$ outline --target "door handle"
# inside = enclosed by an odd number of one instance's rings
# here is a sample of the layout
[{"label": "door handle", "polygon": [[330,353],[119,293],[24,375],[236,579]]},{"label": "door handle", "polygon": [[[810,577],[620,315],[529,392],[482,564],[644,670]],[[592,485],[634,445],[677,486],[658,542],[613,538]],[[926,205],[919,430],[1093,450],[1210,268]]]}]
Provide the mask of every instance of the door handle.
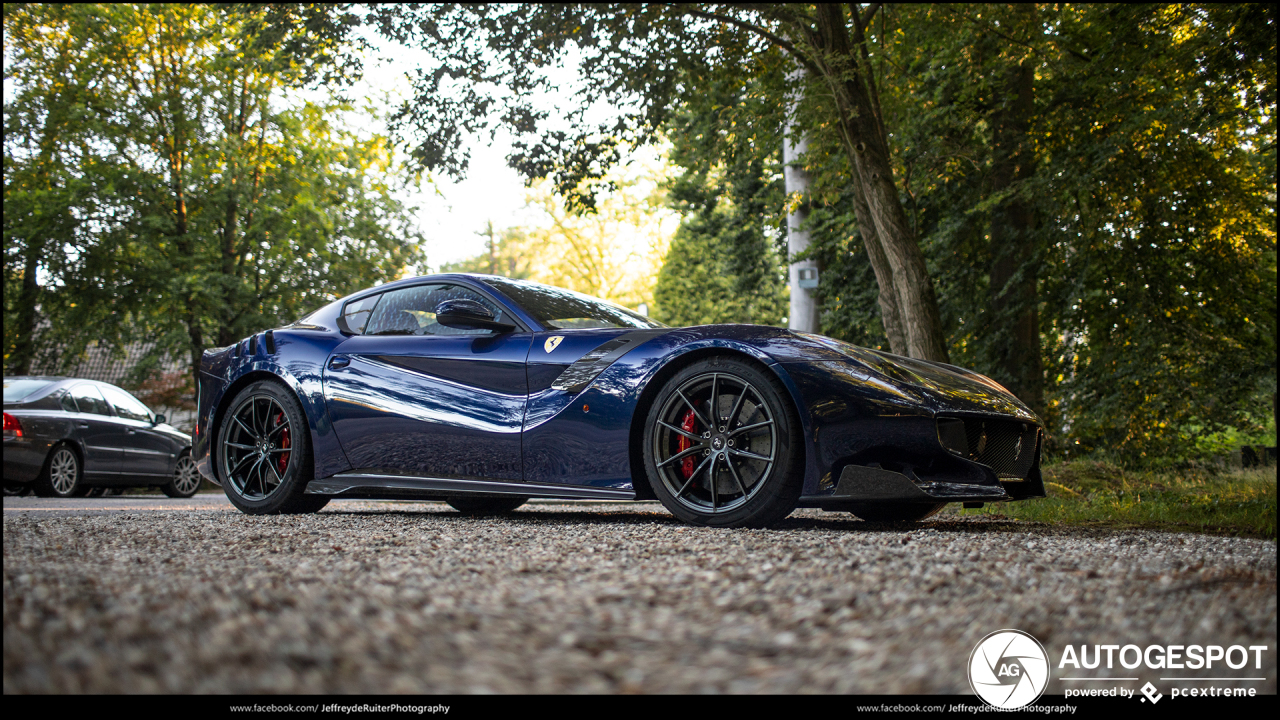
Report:
[{"label": "door handle", "polygon": [[339,369],[348,366],[350,363],[350,358],[347,356],[338,355],[331,358],[328,365],[330,369]]},{"label": "door handle", "polygon": [[78,422],[78,427],[82,429],[88,429],[90,426],[90,424],[86,422]]},{"label": "door handle", "polygon": [[136,430],[132,428],[128,428],[130,429],[127,429],[127,434],[130,435],[136,434]]}]

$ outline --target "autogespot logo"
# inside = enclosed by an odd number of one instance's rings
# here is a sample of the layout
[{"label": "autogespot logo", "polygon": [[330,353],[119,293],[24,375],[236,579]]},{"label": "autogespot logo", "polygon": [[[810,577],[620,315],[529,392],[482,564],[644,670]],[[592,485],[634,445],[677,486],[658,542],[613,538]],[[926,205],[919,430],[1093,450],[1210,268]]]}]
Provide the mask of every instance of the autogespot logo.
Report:
[{"label": "autogespot logo", "polygon": [[971,654],[968,669],[969,682],[975,694],[990,705],[1002,709],[1015,709],[1023,707],[1037,700],[1046,688],[1049,677],[1048,655],[1042,645],[1032,636],[1022,631],[1007,629],[991,633],[981,640]]}]

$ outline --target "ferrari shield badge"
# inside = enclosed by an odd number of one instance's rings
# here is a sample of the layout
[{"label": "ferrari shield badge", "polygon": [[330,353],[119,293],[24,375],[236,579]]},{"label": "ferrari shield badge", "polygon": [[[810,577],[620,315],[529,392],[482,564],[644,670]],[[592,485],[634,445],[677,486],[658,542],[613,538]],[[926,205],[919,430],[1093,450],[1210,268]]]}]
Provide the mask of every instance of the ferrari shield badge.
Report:
[{"label": "ferrari shield badge", "polygon": [[544,344],[544,348],[547,353],[551,353],[561,342],[563,340],[563,336],[552,336],[547,339]]}]

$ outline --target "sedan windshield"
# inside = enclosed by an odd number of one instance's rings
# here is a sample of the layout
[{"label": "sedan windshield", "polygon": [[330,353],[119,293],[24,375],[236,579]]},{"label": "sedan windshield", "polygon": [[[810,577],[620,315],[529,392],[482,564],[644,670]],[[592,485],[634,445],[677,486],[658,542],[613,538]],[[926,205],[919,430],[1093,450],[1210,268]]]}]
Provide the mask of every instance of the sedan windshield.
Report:
[{"label": "sedan windshield", "polygon": [[483,280],[518,304],[543,326],[552,329],[629,328],[660,328],[664,325],[627,309],[581,293],[531,282],[487,275]]},{"label": "sedan windshield", "polygon": [[27,378],[20,378],[10,379],[6,378],[3,382],[3,402],[18,402],[51,384],[50,380]]}]

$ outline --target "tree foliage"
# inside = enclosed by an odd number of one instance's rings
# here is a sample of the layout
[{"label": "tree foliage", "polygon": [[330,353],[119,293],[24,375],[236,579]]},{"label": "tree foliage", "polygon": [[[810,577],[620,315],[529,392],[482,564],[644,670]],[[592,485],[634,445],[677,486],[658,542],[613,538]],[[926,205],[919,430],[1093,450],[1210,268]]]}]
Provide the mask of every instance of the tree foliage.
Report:
[{"label": "tree foliage", "polygon": [[[875,36],[887,122],[895,129],[895,167],[903,182],[904,204],[929,260],[954,358],[1003,382],[1047,416],[1057,453],[1108,452],[1131,458],[1178,454],[1225,426],[1260,429],[1274,399],[1275,327],[1274,13],[1266,6],[1027,6],[950,5],[892,7]],[[821,205],[838,215],[842,190],[837,151],[818,137],[809,160]],[[816,252],[831,255],[847,242],[837,234],[815,232]]]},{"label": "tree foliage", "polygon": [[[780,248],[784,203],[777,127],[761,126],[761,110],[766,101],[759,93],[747,91],[741,83],[720,78],[709,83],[707,91],[689,100],[682,111],[668,123],[672,162],[684,170],[671,184],[670,203],[684,217],[673,238],[654,290],[655,319],[676,326],[722,323],[784,324],[788,309],[784,268],[785,248]],[[761,140],[778,148],[779,152],[762,154],[754,146]]]},{"label": "tree foliage", "polygon": [[563,198],[555,193],[549,181],[536,182],[526,196],[526,208],[537,212],[532,224],[492,232],[492,254],[488,252],[443,267],[445,271],[479,272],[526,278],[579,291],[633,308],[653,304],[654,275],[661,264],[678,219],[666,202],[667,165],[659,160],[634,157],[629,166],[616,166],[604,177],[612,189],[596,195],[596,211],[588,214],[573,213]]},{"label": "tree foliage", "polygon": [[[1182,454],[1228,427],[1255,432],[1274,420],[1275,334],[1274,13],[1266,6],[947,6],[889,6],[868,29],[869,56],[876,73],[904,209],[935,277],[951,357],[1006,384],[1046,417],[1056,453],[1113,453],[1128,459]],[[822,332],[862,344],[889,347],[841,142],[834,134],[812,131],[805,166],[814,181],[809,198],[787,198],[786,203],[809,202],[813,257],[822,265]],[[711,125],[681,164],[694,168],[734,152],[775,163],[779,140],[765,136],[782,122],[775,111],[717,99],[716,83],[724,83],[746,98],[764,94],[768,75],[710,75],[684,107]],[[798,107],[809,120],[826,117],[815,93]],[[719,185],[720,200],[737,197],[731,184]]]},{"label": "tree foliage", "polygon": [[[921,250],[903,211],[891,162],[890,140],[881,110],[878,85],[867,47],[868,30],[881,5],[687,4],[568,4],[381,6],[370,13],[383,36],[426,50],[434,64],[419,70],[412,98],[397,116],[400,126],[412,134],[415,158],[426,167],[457,175],[466,170],[468,137],[503,126],[518,134],[512,165],[530,178],[549,177],[571,208],[593,208],[592,186],[620,156],[620,148],[653,142],[684,101],[701,91],[711,77],[774,78],[756,88],[770,92],[776,109],[787,107],[797,92],[809,100],[801,127],[830,136],[843,152],[861,237],[871,259],[891,340],[897,351],[926,359],[947,360],[948,353],[934,290]],[[556,84],[548,70],[568,59],[577,60],[580,82],[574,105],[554,112],[538,103]],[[607,121],[592,121],[591,111],[599,102],[616,110]]]},{"label": "tree foliage", "polygon": [[93,340],[118,343],[127,335],[146,334],[159,339],[156,350],[188,358],[194,367],[206,346],[228,343],[256,329],[290,320],[328,299],[394,276],[417,260],[417,238],[406,211],[392,195],[401,175],[388,139],[344,128],[341,119],[355,108],[341,101],[303,102],[294,92],[314,77],[331,77],[351,67],[327,40],[313,40],[270,19],[281,11],[260,7],[217,8],[201,5],[6,6],[6,82],[13,82],[14,98],[5,104],[5,360],[9,372],[27,372],[40,349],[66,357]]}]

